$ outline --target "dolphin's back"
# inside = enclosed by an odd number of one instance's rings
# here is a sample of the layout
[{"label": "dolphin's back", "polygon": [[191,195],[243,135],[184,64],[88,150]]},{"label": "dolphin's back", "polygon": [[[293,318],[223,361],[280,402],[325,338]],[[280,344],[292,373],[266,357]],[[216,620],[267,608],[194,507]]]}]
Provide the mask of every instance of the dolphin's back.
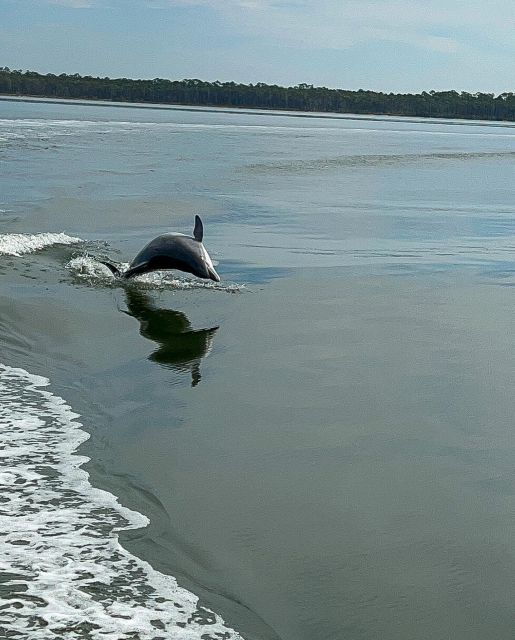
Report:
[{"label": "dolphin's back", "polygon": [[152,259],[165,253],[173,253],[173,255],[185,257],[194,247],[195,241],[185,235],[176,233],[166,233],[155,238],[146,245],[143,248],[136,256],[130,264],[130,269],[135,268],[147,263]]},{"label": "dolphin's back", "polygon": [[188,272],[205,278],[205,268],[201,251],[201,243],[190,237],[176,233],[167,233],[159,236],[151,241],[136,255],[129,268],[124,274],[125,278],[149,271],[161,269],[177,269]]},{"label": "dolphin's back", "polygon": [[203,225],[200,217],[196,214],[195,219],[194,238],[183,234],[171,232],[160,235],[148,243],[135,257],[126,271],[122,273],[118,267],[107,261],[101,261],[115,276],[127,279],[137,275],[152,271],[176,269],[190,273],[200,278],[209,279],[219,282],[220,278],[216,272],[209,254],[202,243],[203,235]]}]

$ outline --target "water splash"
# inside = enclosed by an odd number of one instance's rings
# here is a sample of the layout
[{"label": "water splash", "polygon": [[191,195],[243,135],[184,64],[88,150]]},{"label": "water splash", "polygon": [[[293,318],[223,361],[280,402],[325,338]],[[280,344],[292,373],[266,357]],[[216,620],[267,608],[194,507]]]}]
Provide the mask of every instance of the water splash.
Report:
[{"label": "water splash", "polygon": [[[181,290],[204,289],[235,293],[241,292],[245,287],[245,285],[233,283],[219,283],[184,277],[177,277],[175,273],[159,271],[156,271],[132,277],[130,282],[149,289],[176,289]],[[66,266],[78,280],[94,286],[95,285],[118,287],[128,283],[113,275],[107,267],[95,258],[88,255],[81,255],[70,260]],[[130,267],[128,263],[117,263],[117,266],[122,272]]]}]

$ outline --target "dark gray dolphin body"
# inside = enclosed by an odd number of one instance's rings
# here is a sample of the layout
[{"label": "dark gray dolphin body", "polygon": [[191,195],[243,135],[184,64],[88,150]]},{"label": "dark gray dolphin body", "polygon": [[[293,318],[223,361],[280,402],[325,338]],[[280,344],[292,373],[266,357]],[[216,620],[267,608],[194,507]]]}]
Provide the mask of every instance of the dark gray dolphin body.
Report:
[{"label": "dark gray dolphin body", "polygon": [[126,279],[130,278],[136,275],[158,270],[178,270],[190,273],[200,278],[209,279],[219,282],[220,278],[215,270],[210,257],[202,242],[203,236],[203,225],[200,217],[196,214],[194,231],[192,237],[177,233],[168,233],[158,236],[150,242],[139,252],[125,272],[121,272],[117,267],[108,262],[102,262],[116,275]]}]

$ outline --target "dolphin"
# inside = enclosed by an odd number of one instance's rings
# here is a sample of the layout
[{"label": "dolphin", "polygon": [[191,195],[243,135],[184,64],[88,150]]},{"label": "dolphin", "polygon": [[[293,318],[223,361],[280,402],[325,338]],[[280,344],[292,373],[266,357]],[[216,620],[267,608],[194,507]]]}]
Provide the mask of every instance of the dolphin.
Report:
[{"label": "dolphin", "polygon": [[203,238],[203,224],[200,217],[196,214],[193,237],[178,233],[171,232],[160,235],[147,244],[136,256],[126,271],[122,272],[114,265],[108,262],[101,261],[115,275],[124,279],[152,271],[173,269],[191,273],[199,278],[210,279],[216,282],[220,282],[220,277],[215,270],[211,259],[202,242]]},{"label": "dolphin", "polygon": [[164,309],[156,307],[147,295],[139,290],[129,287],[126,292],[128,310],[123,312],[137,319],[140,323],[140,335],[156,343],[159,347],[147,358],[151,361],[177,372],[191,372],[191,386],[195,388],[201,379],[200,363],[210,352],[214,336],[219,327],[215,326],[205,329],[195,330],[191,328],[190,321],[184,313],[170,309]]}]

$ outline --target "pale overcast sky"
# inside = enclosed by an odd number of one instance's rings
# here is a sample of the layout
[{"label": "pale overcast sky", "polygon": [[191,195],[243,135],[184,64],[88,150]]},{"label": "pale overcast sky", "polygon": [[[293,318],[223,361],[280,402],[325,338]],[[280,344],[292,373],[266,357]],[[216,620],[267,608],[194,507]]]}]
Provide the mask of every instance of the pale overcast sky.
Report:
[{"label": "pale overcast sky", "polygon": [[515,0],[290,0],[0,0],[0,66],[49,72],[144,78],[198,78],[212,81],[263,82],[290,85],[302,82],[333,87],[390,91],[411,91],[453,89],[471,91],[499,92],[515,90]]}]

